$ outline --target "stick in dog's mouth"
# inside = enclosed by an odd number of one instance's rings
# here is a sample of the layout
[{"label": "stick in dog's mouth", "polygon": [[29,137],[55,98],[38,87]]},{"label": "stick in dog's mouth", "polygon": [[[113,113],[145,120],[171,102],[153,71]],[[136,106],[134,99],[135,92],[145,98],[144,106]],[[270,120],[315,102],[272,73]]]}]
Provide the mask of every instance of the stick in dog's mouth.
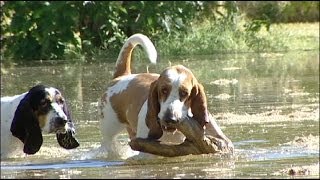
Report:
[{"label": "stick in dog's mouth", "polygon": [[176,127],[172,127],[163,125],[161,127],[164,131],[171,132],[172,132],[172,133],[176,131],[178,129]]},{"label": "stick in dog's mouth", "polygon": [[75,130],[72,123],[70,122],[67,123],[68,128],[67,128],[66,132],[60,133],[62,132],[57,132],[56,135],[57,140],[60,146],[66,149],[73,149],[78,147],[79,145],[79,143],[75,136]]}]

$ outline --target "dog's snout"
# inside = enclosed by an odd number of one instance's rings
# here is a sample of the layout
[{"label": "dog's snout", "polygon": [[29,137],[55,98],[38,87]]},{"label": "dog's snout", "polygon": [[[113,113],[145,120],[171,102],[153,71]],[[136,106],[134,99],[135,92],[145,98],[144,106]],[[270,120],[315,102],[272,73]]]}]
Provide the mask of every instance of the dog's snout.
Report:
[{"label": "dog's snout", "polygon": [[173,124],[179,122],[178,120],[168,119],[163,120],[168,124],[171,124],[169,123]]},{"label": "dog's snout", "polygon": [[67,119],[61,118],[62,117],[57,117],[56,119],[56,123],[60,125],[65,125],[67,123]]},{"label": "dog's snout", "polygon": [[170,110],[167,110],[164,116],[164,121],[167,123],[178,123],[179,121],[179,120],[173,113],[172,114]]}]

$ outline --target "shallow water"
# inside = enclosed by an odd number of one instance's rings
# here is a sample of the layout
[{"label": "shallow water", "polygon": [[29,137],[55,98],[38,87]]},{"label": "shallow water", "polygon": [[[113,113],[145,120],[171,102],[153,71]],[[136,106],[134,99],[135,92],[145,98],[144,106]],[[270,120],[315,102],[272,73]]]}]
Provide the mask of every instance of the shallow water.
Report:
[{"label": "shallow water", "polygon": [[[44,62],[31,64],[3,70],[1,76],[1,96],[19,94],[26,91],[38,82],[59,88],[66,98],[71,108],[72,114],[77,130],[77,137],[80,143],[80,147],[73,150],[66,150],[59,147],[54,135],[44,135],[44,144],[36,155],[28,156],[19,154],[14,157],[1,161],[1,178],[290,178],[289,173],[291,169],[298,168],[303,169],[294,177],[301,178],[319,178],[319,52],[296,52],[283,54],[278,53],[262,54],[230,54],[206,56],[161,58],[157,65],[149,65],[144,57],[133,62],[133,72],[146,72],[148,67],[149,72],[160,72],[170,64],[182,64],[190,68],[205,88],[207,94],[209,110],[214,116],[224,132],[233,142],[235,146],[235,152],[233,156],[223,155],[191,155],[182,157],[170,158],[159,157],[154,159],[132,160],[110,159],[99,151],[100,142],[101,138],[97,113],[97,100],[103,92],[112,75],[114,68],[114,62],[109,63],[73,64],[62,62],[56,63]],[[122,143],[126,145],[126,133],[119,137]]]}]

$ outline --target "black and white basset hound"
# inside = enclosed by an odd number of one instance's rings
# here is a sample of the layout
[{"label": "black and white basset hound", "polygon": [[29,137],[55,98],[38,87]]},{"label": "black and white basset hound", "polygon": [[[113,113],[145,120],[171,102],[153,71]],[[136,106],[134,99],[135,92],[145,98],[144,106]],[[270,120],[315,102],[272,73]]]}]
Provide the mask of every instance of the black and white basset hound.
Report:
[{"label": "black and white basset hound", "polygon": [[75,129],[65,100],[59,90],[55,88],[42,85],[36,85],[27,92],[22,94],[8,97],[1,97],[1,159],[9,157],[15,150],[23,150],[24,153],[29,154],[34,154],[38,152],[43,142],[42,133],[56,133],[57,140],[60,146],[66,149],[72,149],[79,146],[78,140],[74,137],[75,133]]}]

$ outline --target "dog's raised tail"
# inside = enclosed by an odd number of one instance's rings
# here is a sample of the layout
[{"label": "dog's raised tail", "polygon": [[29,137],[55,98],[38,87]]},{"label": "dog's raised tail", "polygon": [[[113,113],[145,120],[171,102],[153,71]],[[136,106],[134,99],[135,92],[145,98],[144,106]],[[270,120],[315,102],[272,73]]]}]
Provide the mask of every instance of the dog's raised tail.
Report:
[{"label": "dog's raised tail", "polygon": [[131,66],[130,68],[131,62],[131,56],[132,52],[136,45],[141,45],[146,52],[151,63],[156,63],[157,56],[157,52],[153,44],[150,39],[146,36],[142,34],[134,34],[127,39],[120,52],[118,58],[116,62],[116,69],[114,73],[113,78],[115,78],[119,76],[131,74]]}]

